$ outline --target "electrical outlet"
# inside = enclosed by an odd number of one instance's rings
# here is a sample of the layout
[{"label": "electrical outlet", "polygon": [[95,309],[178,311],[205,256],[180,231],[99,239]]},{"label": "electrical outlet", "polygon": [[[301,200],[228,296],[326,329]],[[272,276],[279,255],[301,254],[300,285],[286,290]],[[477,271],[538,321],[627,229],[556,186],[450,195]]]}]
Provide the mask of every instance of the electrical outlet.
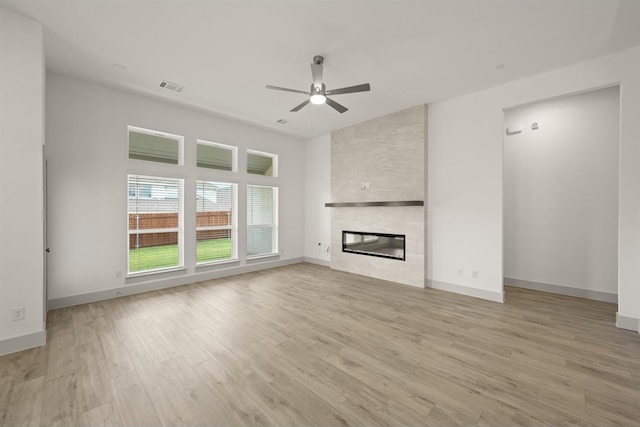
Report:
[{"label": "electrical outlet", "polygon": [[458,267],[457,269],[456,267],[456,275],[459,276],[463,276],[463,269],[462,267]]},{"label": "electrical outlet", "polygon": [[473,270],[472,273],[472,277],[473,279],[477,279],[478,277],[478,270]]},{"label": "electrical outlet", "polygon": [[115,275],[116,279],[118,279],[122,278],[122,270],[117,270]]},{"label": "electrical outlet", "polygon": [[25,310],[24,306],[20,306],[22,307],[17,307],[12,309],[11,311],[12,315],[12,320],[15,321],[24,320],[25,316]]}]

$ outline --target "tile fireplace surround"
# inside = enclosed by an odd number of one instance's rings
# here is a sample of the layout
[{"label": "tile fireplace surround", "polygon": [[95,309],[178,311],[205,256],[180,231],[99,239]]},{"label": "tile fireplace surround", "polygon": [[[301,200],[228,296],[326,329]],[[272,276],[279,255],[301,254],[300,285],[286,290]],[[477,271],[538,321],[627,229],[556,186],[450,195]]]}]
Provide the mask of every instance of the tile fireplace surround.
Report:
[{"label": "tile fireplace surround", "polygon": [[[335,131],[331,135],[331,202],[326,204],[331,210],[332,243],[331,268],[348,272],[419,287],[425,287],[425,256],[426,208],[423,203],[426,195],[426,141],[427,105],[419,105],[408,109]],[[405,261],[360,255],[355,253],[342,252],[342,231],[355,231],[405,235]]]}]

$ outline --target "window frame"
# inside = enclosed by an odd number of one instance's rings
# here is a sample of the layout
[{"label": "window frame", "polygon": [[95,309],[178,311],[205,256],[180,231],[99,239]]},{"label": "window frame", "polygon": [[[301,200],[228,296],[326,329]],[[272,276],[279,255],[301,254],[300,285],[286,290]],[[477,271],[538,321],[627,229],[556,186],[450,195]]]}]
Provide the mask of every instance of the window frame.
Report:
[{"label": "window frame", "polygon": [[[247,149],[246,162],[247,160],[246,169],[246,173],[251,176],[262,176],[270,178],[278,178],[279,174],[278,156],[277,154],[260,151],[251,149]],[[249,154],[259,156],[268,157],[272,159],[272,175],[266,175],[255,173],[249,171]]]},{"label": "window frame", "polygon": [[[154,130],[135,126],[127,125],[127,159],[130,161],[169,165],[174,166],[184,166],[184,136],[173,134],[167,132]],[[178,155],[177,164],[166,162],[160,162],[152,160],[139,159],[131,158],[130,133],[132,132],[174,140],[178,143]]]},{"label": "window frame", "polygon": [[[126,232],[126,257],[127,261],[126,278],[132,278],[142,276],[182,270],[186,270],[185,259],[185,247],[184,243],[185,237],[184,223],[185,215],[184,211],[185,191],[185,177],[171,176],[167,174],[155,174],[127,172],[127,198],[126,221],[127,225]],[[167,228],[165,232],[177,232],[178,265],[130,272],[131,265],[130,250],[130,236],[136,232],[132,233],[129,227],[130,203],[131,198],[130,193],[130,181],[131,177],[137,177],[153,179],[158,179],[175,180],[178,185],[178,195],[177,199],[178,213],[178,227]]]},{"label": "window frame", "polygon": [[[195,244],[195,264],[196,268],[233,262],[239,261],[238,254],[238,183],[230,182],[223,182],[220,180],[213,180],[209,178],[196,178],[195,195],[195,229],[196,233]],[[197,222],[198,206],[197,208],[198,198],[197,194],[198,188],[198,183],[202,181],[219,184],[231,185],[232,201],[231,226],[208,226],[198,227]],[[201,230],[219,230],[222,229],[227,229],[231,231],[231,257],[226,259],[198,262],[197,257],[197,245],[198,241],[197,236],[197,232]]]},{"label": "window frame", "polygon": [[[196,139],[196,167],[204,169],[211,170],[226,172],[230,172],[237,173],[238,169],[238,147],[221,143],[200,139]],[[231,171],[224,170],[226,169],[212,168],[198,165],[198,154],[197,156],[198,145],[208,146],[223,149],[231,151],[232,158],[231,161]]]},{"label": "window frame", "polygon": [[[247,260],[278,256],[280,255],[279,250],[279,187],[274,185],[254,184],[246,184],[246,191],[245,203],[246,211],[246,242],[245,255]],[[250,213],[249,202],[249,187],[272,188],[272,224],[250,224],[249,217]],[[249,253],[249,244],[250,228],[272,228],[272,250],[270,253],[251,255]]]}]

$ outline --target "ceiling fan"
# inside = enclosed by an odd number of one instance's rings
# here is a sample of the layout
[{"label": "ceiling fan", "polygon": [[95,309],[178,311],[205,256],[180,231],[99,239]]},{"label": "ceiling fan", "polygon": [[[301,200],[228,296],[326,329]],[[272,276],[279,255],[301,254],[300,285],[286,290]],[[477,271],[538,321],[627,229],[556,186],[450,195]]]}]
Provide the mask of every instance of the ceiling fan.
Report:
[{"label": "ceiling fan", "polygon": [[313,81],[309,92],[269,85],[265,85],[267,89],[280,90],[290,92],[301,93],[309,96],[309,98],[289,111],[293,112],[297,112],[309,103],[318,104],[322,104],[326,103],[340,113],[347,112],[347,108],[328,97],[330,95],[335,95],[360,92],[370,91],[370,87],[369,83],[335,89],[331,90],[327,90],[325,85],[322,80],[323,74],[323,69],[324,57],[317,55],[313,57],[313,63],[310,63]]}]

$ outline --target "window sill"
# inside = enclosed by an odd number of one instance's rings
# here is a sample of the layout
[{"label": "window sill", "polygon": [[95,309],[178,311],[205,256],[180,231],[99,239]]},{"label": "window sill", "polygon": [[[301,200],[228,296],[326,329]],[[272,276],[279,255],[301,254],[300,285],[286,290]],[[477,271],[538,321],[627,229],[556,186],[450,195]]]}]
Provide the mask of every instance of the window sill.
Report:
[{"label": "window sill", "polygon": [[181,266],[179,267],[162,269],[148,270],[140,272],[130,273],[126,276],[126,280],[130,279],[134,280],[142,277],[159,275],[167,273],[180,272],[186,272],[186,267]]},{"label": "window sill", "polygon": [[196,264],[196,270],[203,269],[209,267],[214,267],[222,265],[234,264],[239,262],[239,258],[235,258],[231,259],[227,259],[219,261],[217,261],[205,262]]},{"label": "window sill", "polygon": [[249,262],[254,261],[258,261],[263,259],[274,258],[278,258],[280,257],[280,253],[273,253],[271,254],[267,254],[251,256],[247,256],[246,260]]}]

